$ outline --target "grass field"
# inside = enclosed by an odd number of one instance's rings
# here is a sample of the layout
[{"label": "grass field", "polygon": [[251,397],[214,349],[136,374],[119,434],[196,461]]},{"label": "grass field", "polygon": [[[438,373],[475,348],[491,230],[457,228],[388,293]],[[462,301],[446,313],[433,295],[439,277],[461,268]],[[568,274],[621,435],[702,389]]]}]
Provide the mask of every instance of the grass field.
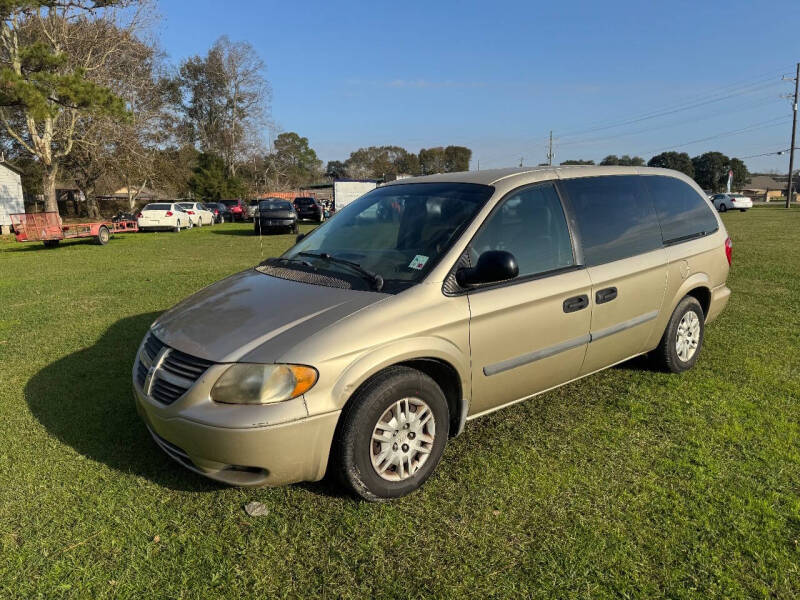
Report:
[{"label": "grass field", "polygon": [[[734,265],[728,282],[734,293],[726,313],[707,329],[706,345],[696,369],[680,376],[650,372],[643,361],[625,364],[469,424],[464,434],[451,442],[436,473],[419,493],[386,505],[355,502],[324,482],[253,491],[220,487],[179,467],[155,447],[135,413],[130,390],[130,370],[137,346],[155,316],[193,291],[289,246],[292,236],[265,237],[263,250],[247,225],[226,225],[185,232],[119,236],[103,248],[80,240],[49,250],[4,238],[0,243],[0,598],[71,597],[118,598],[371,597],[800,597],[800,211],[756,209],[723,217],[734,241]],[[247,517],[242,505],[256,499],[269,508],[267,517]]]}]

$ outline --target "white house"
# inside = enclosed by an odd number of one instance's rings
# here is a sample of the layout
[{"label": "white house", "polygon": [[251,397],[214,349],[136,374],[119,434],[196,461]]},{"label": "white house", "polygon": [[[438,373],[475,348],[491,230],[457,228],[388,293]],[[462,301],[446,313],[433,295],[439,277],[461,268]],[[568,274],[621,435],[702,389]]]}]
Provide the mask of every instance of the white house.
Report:
[{"label": "white house", "polygon": [[17,169],[5,162],[0,162],[0,233],[5,234],[10,233],[11,222],[10,215],[11,214],[24,212],[23,194],[20,173]]}]

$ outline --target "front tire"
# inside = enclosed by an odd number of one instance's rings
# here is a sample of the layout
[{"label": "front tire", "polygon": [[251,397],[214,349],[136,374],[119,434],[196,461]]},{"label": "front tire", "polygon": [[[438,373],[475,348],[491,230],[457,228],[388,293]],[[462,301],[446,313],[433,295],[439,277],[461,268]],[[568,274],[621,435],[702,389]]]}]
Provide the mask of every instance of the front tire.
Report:
[{"label": "front tire", "polygon": [[702,308],[698,300],[691,296],[686,296],[679,303],[672,315],[660,342],[654,353],[654,358],[658,366],[667,371],[674,373],[680,373],[693,367],[697,361],[702,347],[705,316]]},{"label": "front tire", "polygon": [[385,370],[366,383],[349,402],[344,411],[334,441],[333,454],[334,468],[341,482],[353,493],[368,501],[384,501],[407,495],[421,486],[431,474],[440,460],[449,434],[449,412],[446,399],[440,387],[426,374],[407,367],[397,366]]}]

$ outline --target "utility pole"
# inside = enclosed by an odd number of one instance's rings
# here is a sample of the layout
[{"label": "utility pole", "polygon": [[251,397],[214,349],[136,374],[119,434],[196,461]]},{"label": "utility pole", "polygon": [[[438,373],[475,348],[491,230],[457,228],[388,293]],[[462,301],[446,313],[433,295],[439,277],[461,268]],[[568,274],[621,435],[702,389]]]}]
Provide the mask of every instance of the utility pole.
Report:
[{"label": "utility pole", "polygon": [[786,208],[790,208],[793,197],[793,179],[794,157],[795,150],[798,103],[798,85],[800,82],[800,61],[796,66],[796,77],[794,78],[795,86],[793,105],[793,120],[791,140],[790,150],[789,173],[787,187]]},{"label": "utility pole", "polygon": [[548,166],[552,166],[553,152],[553,145],[552,130],[550,131],[549,142],[549,148],[547,156],[548,160]]}]

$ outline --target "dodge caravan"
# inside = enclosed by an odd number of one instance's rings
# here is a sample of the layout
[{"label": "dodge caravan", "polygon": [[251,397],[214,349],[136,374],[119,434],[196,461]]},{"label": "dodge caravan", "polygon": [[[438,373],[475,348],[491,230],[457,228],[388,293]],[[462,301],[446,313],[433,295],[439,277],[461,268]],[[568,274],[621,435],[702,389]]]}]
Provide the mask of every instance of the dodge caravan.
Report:
[{"label": "dodge caravan", "polygon": [[699,187],[689,178],[674,171],[648,168],[591,166],[502,170],[433,175],[389,183],[358,198],[283,254],[199,291],[159,317],[143,340],[133,368],[135,403],[155,442],[174,459],[193,471],[231,485],[260,486],[321,479],[329,469],[354,493],[370,501],[400,497],[418,488],[436,468],[448,439],[462,432],[465,422],[642,354],[649,354],[661,368],[676,373],[692,368],[701,353],[704,329],[724,308],[731,292],[726,285],[732,247],[722,222]]}]

